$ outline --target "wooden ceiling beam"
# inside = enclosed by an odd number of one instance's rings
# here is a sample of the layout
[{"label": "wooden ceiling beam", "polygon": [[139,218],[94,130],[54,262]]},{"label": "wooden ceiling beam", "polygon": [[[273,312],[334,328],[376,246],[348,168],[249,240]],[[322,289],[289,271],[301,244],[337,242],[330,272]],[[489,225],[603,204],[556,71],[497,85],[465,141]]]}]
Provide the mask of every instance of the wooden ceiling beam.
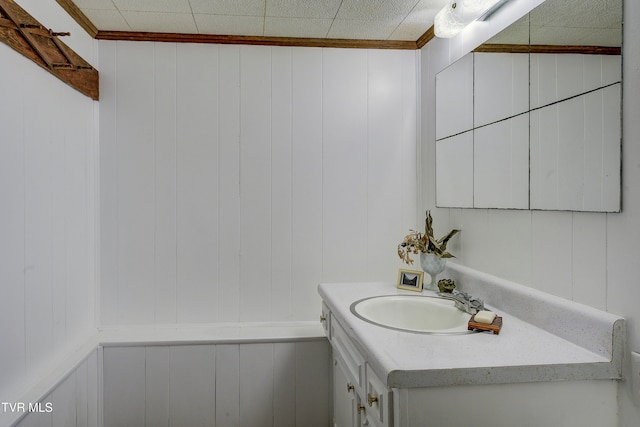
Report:
[{"label": "wooden ceiling beam", "polygon": [[98,32],[98,30],[92,22],[88,18],[75,4],[72,0],[55,0],[92,38],[95,38]]},{"label": "wooden ceiling beam", "polygon": [[75,89],[95,100],[99,100],[99,72],[57,37],[69,35],[69,32],[55,32],[45,27],[12,0],[0,0],[0,41],[6,44]]},{"label": "wooden ceiling beam", "polygon": [[0,14],[0,27],[2,27],[12,29],[17,29],[17,27],[10,19],[3,17]]}]

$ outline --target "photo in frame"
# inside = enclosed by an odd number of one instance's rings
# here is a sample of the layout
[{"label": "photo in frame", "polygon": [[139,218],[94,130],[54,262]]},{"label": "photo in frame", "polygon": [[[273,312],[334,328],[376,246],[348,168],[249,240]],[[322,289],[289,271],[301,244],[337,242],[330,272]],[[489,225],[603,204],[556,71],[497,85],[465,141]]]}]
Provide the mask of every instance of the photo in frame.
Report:
[{"label": "photo in frame", "polygon": [[404,269],[399,269],[397,284],[397,288],[419,292],[421,292],[423,287],[424,272]]}]

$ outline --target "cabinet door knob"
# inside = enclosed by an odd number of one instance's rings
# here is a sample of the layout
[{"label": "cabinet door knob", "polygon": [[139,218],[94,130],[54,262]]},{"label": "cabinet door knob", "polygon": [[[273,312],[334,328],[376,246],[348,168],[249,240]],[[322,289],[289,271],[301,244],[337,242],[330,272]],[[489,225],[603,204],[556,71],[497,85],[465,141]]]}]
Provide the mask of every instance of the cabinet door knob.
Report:
[{"label": "cabinet door knob", "polygon": [[320,322],[325,322],[327,320],[325,316],[320,316]]},{"label": "cabinet door knob", "polygon": [[374,402],[378,402],[378,397],[376,396],[372,396],[371,394],[367,394],[367,400],[369,407],[373,407],[372,406]]},{"label": "cabinet door knob", "polygon": [[366,410],[365,406],[361,405],[358,405],[357,411],[359,414],[365,412]]},{"label": "cabinet door knob", "polygon": [[347,385],[347,391],[348,393],[354,390],[355,388],[353,384],[349,383]]}]

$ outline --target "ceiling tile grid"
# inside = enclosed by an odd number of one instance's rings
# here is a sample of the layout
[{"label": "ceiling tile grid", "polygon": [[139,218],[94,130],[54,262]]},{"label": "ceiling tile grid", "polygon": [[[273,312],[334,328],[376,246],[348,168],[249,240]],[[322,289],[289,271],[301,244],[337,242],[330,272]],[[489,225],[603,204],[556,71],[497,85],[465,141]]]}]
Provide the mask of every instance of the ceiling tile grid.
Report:
[{"label": "ceiling tile grid", "polygon": [[133,31],[123,16],[116,8],[111,10],[101,9],[83,9],[83,12],[90,21],[99,29],[107,29],[110,31]]},{"label": "ceiling tile grid", "polygon": [[373,21],[378,20],[385,20],[391,18],[402,20],[414,7],[419,2],[416,0],[344,0],[335,18],[344,19],[369,20]]},{"label": "ceiling tile grid", "polygon": [[171,33],[176,33],[197,34],[198,30],[192,14],[188,13],[172,13],[160,12],[138,11],[121,11],[122,15],[131,28],[136,31],[149,32],[156,32],[158,27],[162,28],[162,32]]},{"label": "ceiling tile grid", "polygon": [[264,36],[275,37],[290,37],[293,32],[297,37],[308,38],[326,38],[332,24],[332,19],[300,18],[265,17],[264,26]]},{"label": "ceiling tile grid", "polygon": [[87,9],[110,10],[117,10],[111,0],[104,1],[106,0],[73,0],[73,2],[79,9],[83,10]]},{"label": "ceiling tile grid", "polygon": [[264,17],[265,9],[265,0],[189,0],[193,14],[200,14],[229,15],[240,16],[259,16]]},{"label": "ceiling tile grid", "polygon": [[242,16],[198,14],[194,15],[199,34],[220,34],[238,36],[263,36],[264,30],[264,18],[255,16]]},{"label": "ceiling tile grid", "polygon": [[310,38],[416,41],[431,26],[436,13],[446,4],[446,0],[229,0],[71,0],[100,31],[120,31],[251,36]]},{"label": "ceiling tile grid", "polygon": [[155,12],[180,13],[191,13],[191,8],[188,0],[111,0],[118,10],[123,11]]},{"label": "ceiling tile grid", "polygon": [[326,38],[372,40],[387,40],[398,25],[400,23],[394,20],[385,21],[341,19],[335,18]]},{"label": "ceiling tile grid", "polygon": [[300,18],[311,18],[334,19],[343,1],[341,0],[305,1],[295,0],[268,0],[266,3],[265,15],[269,17]]}]

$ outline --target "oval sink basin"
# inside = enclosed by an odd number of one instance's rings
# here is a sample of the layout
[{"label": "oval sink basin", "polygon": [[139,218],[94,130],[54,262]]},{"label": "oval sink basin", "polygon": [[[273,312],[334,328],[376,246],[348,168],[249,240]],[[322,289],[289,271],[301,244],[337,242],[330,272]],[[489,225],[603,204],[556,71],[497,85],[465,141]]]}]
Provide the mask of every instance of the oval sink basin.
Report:
[{"label": "oval sink basin", "polygon": [[368,298],[354,302],[350,307],[351,311],[356,317],[373,324],[387,328],[410,332],[436,334],[461,334],[470,333],[467,326],[471,315],[456,308],[453,300],[439,297],[400,295],[388,295]]}]

